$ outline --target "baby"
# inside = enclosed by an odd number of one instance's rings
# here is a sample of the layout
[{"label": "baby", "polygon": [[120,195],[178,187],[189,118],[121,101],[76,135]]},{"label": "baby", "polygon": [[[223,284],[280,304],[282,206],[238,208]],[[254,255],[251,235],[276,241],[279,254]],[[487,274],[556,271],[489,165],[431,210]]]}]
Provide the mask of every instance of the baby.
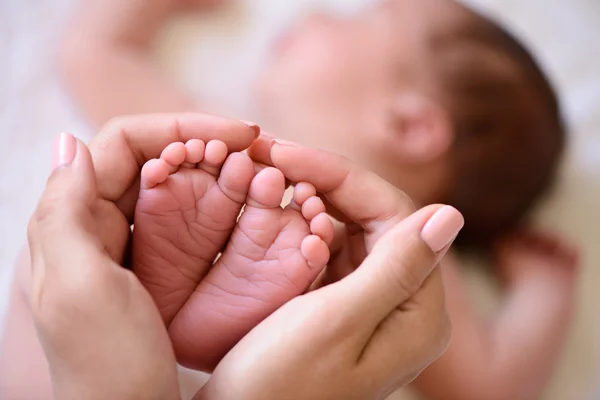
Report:
[{"label": "baby", "polygon": [[133,270],[153,297],[168,327],[179,362],[185,366],[211,372],[229,350],[255,326],[288,301],[305,292],[323,270],[329,259],[329,248],[334,236],[334,226],[325,212],[325,206],[312,185],[304,182],[296,185],[292,202],[284,209],[280,208],[286,187],[284,175],[276,168],[266,168],[255,175],[254,163],[243,153],[229,154],[224,142],[192,140],[186,143],[174,143],[165,148],[160,158],[146,163],[142,171],[140,194],[135,213],[133,243]]},{"label": "baby", "polygon": [[[575,252],[556,238],[537,234],[516,234],[499,241],[513,231],[552,183],[566,141],[557,99],[550,84],[529,52],[495,23],[450,0],[386,0],[354,18],[338,18],[316,14],[305,19],[278,43],[257,83],[253,99],[263,128],[299,143],[339,153],[372,170],[409,194],[417,204],[449,203],[465,215],[466,227],[459,239],[463,245],[489,250],[504,285],[504,300],[492,321],[482,320],[475,311],[455,263],[450,262],[443,268],[449,309],[455,336],[447,354],[423,373],[414,385],[431,399],[536,399],[551,376],[569,326],[577,264]],[[147,2],[102,0],[85,3],[68,33],[60,59],[65,79],[84,111],[99,125],[114,116],[127,113],[207,110],[210,99],[192,100],[164,76],[153,61],[150,48],[158,30],[174,12],[190,4],[190,0],[155,0]],[[189,292],[224,245],[246,192],[229,195],[230,211],[221,215],[203,208],[212,197],[225,194],[213,167],[223,161],[225,150],[206,143],[205,158],[200,158],[200,143],[180,144],[146,168],[137,223],[156,228],[156,237],[136,238],[139,250],[134,254],[141,277],[156,257],[164,260],[165,271],[178,270],[177,282]],[[295,290],[284,288],[279,292],[257,288],[277,300],[245,312],[249,319],[240,324],[239,334],[262,317],[272,305],[304,290],[325,261],[329,226],[310,188],[299,198],[315,204],[315,211],[307,217],[294,204],[284,211],[274,207],[283,185],[274,171],[258,176],[254,185],[249,183],[250,168],[243,167],[234,179],[228,172],[231,163],[247,163],[237,154],[223,168],[225,184],[249,188],[248,224],[255,223],[253,213],[268,222],[264,235],[289,239],[290,253],[296,257],[298,271],[312,269],[288,280]],[[194,302],[181,306],[182,293],[166,291],[162,282],[146,282],[155,297],[167,297],[161,308],[173,335],[179,326],[194,322],[190,314],[201,312]],[[221,294],[218,286],[229,270],[214,268],[199,288],[198,303],[207,303]],[[238,241],[259,233],[246,231],[244,213],[220,264],[231,266],[231,279],[237,272],[227,253],[233,245],[238,255],[257,244],[237,248]],[[213,227],[199,236],[185,224],[194,214]],[[272,241],[266,239],[252,255],[259,265],[268,261]],[[278,214],[300,227],[296,233],[282,230]],[[199,242],[213,241],[209,256],[197,253]],[[240,317],[234,305],[230,314],[211,316],[225,326],[227,316]],[[264,199],[256,188],[265,183],[274,188]],[[195,7],[214,5],[217,1],[194,0]],[[271,264],[276,273],[281,261],[277,255]],[[173,242],[165,248],[151,240]],[[200,362],[192,354],[185,364]],[[179,164],[185,168],[167,178]],[[246,286],[234,295],[248,295]],[[204,369],[215,359],[198,363]],[[185,261],[196,268],[179,267]],[[192,190],[191,182],[203,183]],[[200,161],[201,168],[188,168]],[[273,282],[281,282],[275,273]]]}]

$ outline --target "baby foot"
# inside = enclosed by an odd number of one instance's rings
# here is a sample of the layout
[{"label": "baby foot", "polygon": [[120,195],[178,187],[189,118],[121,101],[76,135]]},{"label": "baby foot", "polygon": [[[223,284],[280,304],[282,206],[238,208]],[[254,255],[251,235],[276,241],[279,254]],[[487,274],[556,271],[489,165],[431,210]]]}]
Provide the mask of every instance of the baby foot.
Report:
[{"label": "baby foot", "polygon": [[295,187],[294,201],[283,210],[280,206],[285,190],[285,178],[278,169],[267,168],[256,175],[251,184],[244,210],[224,252],[170,325],[169,330],[179,362],[185,366],[211,372],[224,355],[255,326],[288,301],[305,292],[324,268],[329,258],[329,245],[333,237],[333,224],[325,212],[325,207],[312,184],[300,184]]},{"label": "baby foot", "polygon": [[133,240],[133,270],[154,299],[167,325],[171,322],[212,266],[217,255],[223,248],[232,232],[247,195],[254,173],[253,163],[246,155],[239,153],[229,155],[225,143],[219,141],[203,142],[198,139],[184,143],[174,143],[165,148],[160,158],[147,162],[142,170],[140,194],[135,213]]}]

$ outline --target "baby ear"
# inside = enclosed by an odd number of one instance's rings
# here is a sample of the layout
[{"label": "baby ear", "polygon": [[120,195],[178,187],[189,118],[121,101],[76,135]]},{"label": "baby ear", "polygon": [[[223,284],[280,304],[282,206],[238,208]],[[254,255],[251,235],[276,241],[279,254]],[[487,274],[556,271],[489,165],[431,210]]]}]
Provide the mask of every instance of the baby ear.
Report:
[{"label": "baby ear", "polygon": [[424,95],[414,94],[402,94],[395,97],[392,106],[392,127],[390,133],[390,138],[396,154],[407,163],[418,164],[425,164],[445,155],[450,149],[454,140],[454,131],[450,116],[446,109],[432,99]]}]

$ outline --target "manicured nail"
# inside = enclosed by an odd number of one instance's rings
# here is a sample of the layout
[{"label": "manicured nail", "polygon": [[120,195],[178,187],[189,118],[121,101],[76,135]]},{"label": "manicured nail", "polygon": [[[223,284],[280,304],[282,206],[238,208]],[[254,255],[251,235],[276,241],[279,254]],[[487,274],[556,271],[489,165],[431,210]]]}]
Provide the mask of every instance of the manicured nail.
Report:
[{"label": "manicured nail", "polygon": [[444,206],[435,213],[424,226],[421,232],[421,237],[434,253],[438,253],[450,244],[457,236],[464,225],[464,219],[461,213],[451,206]]},{"label": "manicured nail", "polygon": [[241,120],[240,121],[250,128],[254,130],[256,138],[257,137],[261,134],[261,129],[258,124],[252,122]]},{"label": "manicured nail", "polygon": [[53,171],[60,167],[68,165],[72,163],[75,157],[77,149],[77,141],[74,136],[68,133],[63,132],[56,136],[53,143],[52,164],[52,169]]},{"label": "manicured nail", "polygon": [[289,141],[280,139],[275,139],[274,142],[280,145],[287,146],[296,147],[300,147],[300,145],[294,142]]}]

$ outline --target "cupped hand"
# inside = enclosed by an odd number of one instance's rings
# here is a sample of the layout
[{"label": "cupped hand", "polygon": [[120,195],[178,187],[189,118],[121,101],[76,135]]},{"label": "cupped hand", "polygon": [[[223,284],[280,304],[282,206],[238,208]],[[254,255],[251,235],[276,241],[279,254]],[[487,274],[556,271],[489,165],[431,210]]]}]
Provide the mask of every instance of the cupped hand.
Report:
[{"label": "cupped hand", "polygon": [[331,260],[321,282],[328,283],[334,282],[353,272],[362,262],[382,235],[416,210],[414,204],[406,194],[371,171],[358,167],[349,160],[326,152],[305,148],[289,142],[279,140],[263,135],[257,139],[249,149],[249,153],[254,160],[260,164],[274,166],[282,171],[291,182],[309,182],[317,187],[327,206],[328,213],[336,218],[336,232],[334,242],[331,247]]},{"label": "cupped hand", "polygon": [[292,300],[259,325],[222,360],[208,383],[198,395],[198,399],[258,399],[277,398],[300,399],[368,399],[383,398],[399,387],[408,383],[445,351],[450,335],[450,326],[446,311],[440,270],[436,267],[463,225],[463,218],[454,208],[443,206],[430,206],[413,214],[413,205],[405,195],[379,177],[354,165],[346,159],[324,152],[275,142],[263,137],[249,151],[257,162],[278,167],[292,182],[308,182],[314,185],[351,224],[350,228],[367,256],[356,271],[339,281]]},{"label": "cupped hand", "polygon": [[55,398],[62,399],[174,399],[179,397],[175,358],[165,327],[152,300],[134,275],[121,267],[130,235],[130,225],[137,198],[139,173],[144,162],[159,155],[163,148],[171,142],[193,139],[209,140],[218,138],[234,149],[241,150],[250,145],[257,133],[257,127],[212,116],[190,115],[160,115],[123,118],[112,121],[91,142],[90,149],[67,134],[60,135],[55,147],[55,170],[48,181],[46,189],[30,222],[28,233],[32,264],[30,306],[50,368]]},{"label": "cupped hand", "polygon": [[175,359],[166,330],[151,298],[136,278],[114,261],[98,234],[104,228],[97,215],[110,215],[99,200],[92,161],[86,146],[69,135],[62,134],[60,147],[68,149],[75,158],[69,158],[52,174],[29,226],[28,233],[32,263],[31,309],[41,341],[49,363],[55,397],[59,399],[151,398],[160,399],[177,399],[179,394]]}]

